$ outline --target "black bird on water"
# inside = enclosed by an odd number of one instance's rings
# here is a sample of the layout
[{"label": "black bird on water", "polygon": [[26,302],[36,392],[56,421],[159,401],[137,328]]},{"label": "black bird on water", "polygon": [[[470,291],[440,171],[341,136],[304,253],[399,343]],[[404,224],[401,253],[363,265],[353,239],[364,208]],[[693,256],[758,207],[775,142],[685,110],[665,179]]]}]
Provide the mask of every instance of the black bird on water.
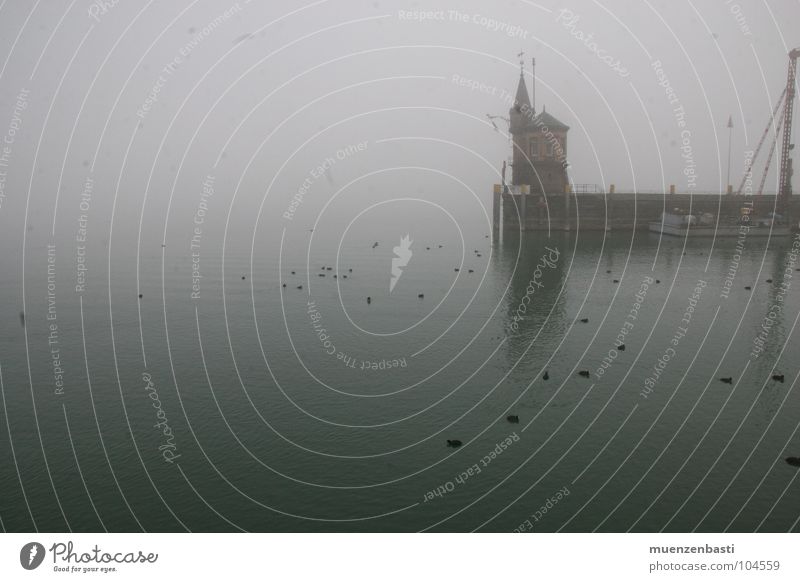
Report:
[{"label": "black bird on water", "polygon": [[461,441],[457,439],[447,439],[447,447],[454,448],[460,447],[462,445],[462,441]]},{"label": "black bird on water", "polygon": [[782,374],[776,374],[772,375],[772,380],[784,383],[784,375]]},{"label": "black bird on water", "polygon": [[373,249],[377,247],[378,246],[378,242],[375,242],[372,246]]},{"label": "black bird on water", "polygon": [[732,384],[732,377],[725,377],[718,379],[722,382],[728,384]]},{"label": "black bird on water", "polygon": [[510,415],[508,416],[507,417],[507,421],[510,423],[514,424],[518,424],[519,423],[519,419],[518,415]]},{"label": "black bird on water", "polygon": [[785,460],[786,463],[792,466],[796,467],[800,467],[800,457],[787,457]]},{"label": "black bird on water", "polygon": [[367,303],[370,304],[371,304],[371,297],[368,296],[367,299]]},{"label": "black bird on water", "polygon": [[549,380],[549,372],[547,371],[545,371],[542,377],[544,381],[545,380]]},{"label": "black bird on water", "polygon": [[751,290],[751,286],[745,286],[745,288],[744,286],[745,290]]},{"label": "black bird on water", "polygon": [[579,371],[579,375],[583,377],[588,377],[590,376],[590,372],[585,370],[581,370],[583,371]]},{"label": "black bird on water", "polygon": [[620,344],[620,345],[617,349],[620,351],[625,351],[626,348],[625,344]]},{"label": "black bird on water", "polygon": [[23,311],[20,311],[19,314],[20,322],[22,327],[24,328],[25,326],[25,315]]},{"label": "black bird on water", "polygon": [[304,288],[302,287],[304,286],[300,285],[296,287],[298,288],[297,289],[301,290]]},{"label": "black bird on water", "polygon": [[419,295],[418,293],[418,298],[422,299],[423,297],[424,299],[424,294],[420,293]]},{"label": "black bird on water", "polygon": [[588,323],[589,319],[587,318],[583,318],[579,321],[583,323]]}]

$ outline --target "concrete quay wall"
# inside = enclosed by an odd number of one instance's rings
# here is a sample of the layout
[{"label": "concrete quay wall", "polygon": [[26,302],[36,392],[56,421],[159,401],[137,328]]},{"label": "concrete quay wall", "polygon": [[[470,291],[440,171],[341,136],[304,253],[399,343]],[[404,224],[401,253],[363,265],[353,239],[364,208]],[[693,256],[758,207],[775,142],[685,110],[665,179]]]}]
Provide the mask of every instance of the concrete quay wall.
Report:
[{"label": "concrete quay wall", "polygon": [[[752,209],[752,213],[758,217],[766,217],[768,213],[776,210],[776,199],[775,195],[747,196],[700,194],[637,194],[633,193],[585,194],[580,193],[537,195],[494,192],[494,222],[502,221],[502,230],[519,230],[521,222],[524,230],[545,230],[549,229],[578,230],[626,230],[647,229],[649,222],[660,221],[662,212],[678,209],[694,214],[709,213],[719,217],[723,223],[738,218],[743,207]],[[796,227],[800,214],[800,196],[793,196],[790,200],[788,210],[784,215],[788,221]]]}]

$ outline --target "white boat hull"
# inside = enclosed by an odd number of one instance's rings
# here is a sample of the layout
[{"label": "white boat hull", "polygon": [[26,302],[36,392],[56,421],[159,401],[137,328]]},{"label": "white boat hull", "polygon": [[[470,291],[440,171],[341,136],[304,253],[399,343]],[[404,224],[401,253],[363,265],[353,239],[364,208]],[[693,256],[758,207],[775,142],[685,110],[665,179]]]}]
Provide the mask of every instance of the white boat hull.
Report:
[{"label": "white boat hull", "polygon": [[688,234],[692,236],[715,237],[737,237],[744,234],[749,237],[756,236],[761,237],[770,236],[774,237],[781,236],[789,236],[792,230],[787,226],[759,227],[742,227],[733,225],[715,226],[700,226],[696,225],[688,226],[684,224],[676,225],[659,222],[649,222],[649,231],[651,232],[675,236],[685,236]]}]

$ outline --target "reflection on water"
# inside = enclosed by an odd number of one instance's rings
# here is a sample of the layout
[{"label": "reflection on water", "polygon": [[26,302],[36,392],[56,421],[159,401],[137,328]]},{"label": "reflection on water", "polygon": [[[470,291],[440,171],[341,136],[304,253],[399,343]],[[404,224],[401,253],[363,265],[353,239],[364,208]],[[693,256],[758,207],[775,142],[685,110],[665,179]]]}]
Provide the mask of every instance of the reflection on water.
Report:
[{"label": "reflection on water", "polygon": [[[465,232],[419,221],[401,277],[390,287],[393,249],[407,232],[354,227],[343,240],[320,231],[284,241],[283,254],[261,253],[251,262],[249,247],[229,245],[226,256],[203,255],[202,298],[191,300],[192,262],[181,250],[147,253],[136,270],[128,249],[115,250],[108,290],[104,249],[97,250],[93,283],[81,297],[72,292],[70,265],[57,262],[56,303],[59,356],[64,372],[64,395],[55,394],[46,287],[46,249],[32,250],[27,258],[25,327],[20,326],[21,286],[19,265],[5,257],[2,354],[3,413],[0,515],[7,530],[93,530],[229,530],[346,530],[653,531],[789,530],[800,514],[796,472],[783,458],[799,454],[796,326],[799,310],[795,240],[748,240],[742,253],[734,240],[663,239],[646,232],[507,234],[494,247],[481,229]],[[167,439],[174,462],[164,462],[159,446]],[[166,417],[173,434],[166,439],[159,415]]]}]

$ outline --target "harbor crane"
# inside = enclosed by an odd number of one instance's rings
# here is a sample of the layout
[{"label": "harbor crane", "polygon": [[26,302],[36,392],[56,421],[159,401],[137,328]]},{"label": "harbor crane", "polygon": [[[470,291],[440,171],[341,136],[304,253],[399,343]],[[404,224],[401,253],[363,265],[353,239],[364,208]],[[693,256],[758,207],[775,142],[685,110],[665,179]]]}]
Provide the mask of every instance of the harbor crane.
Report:
[{"label": "harbor crane", "polygon": [[[759,141],[737,191],[737,195],[741,194],[748,176],[752,175],[751,170],[772,127],[775,127],[775,134],[771,143],[764,170],[757,192],[761,196],[782,129],[782,140],[780,154],[779,177],[777,195],[777,208],[780,213],[787,209],[792,190],[792,165],[791,152],[794,146],[791,142],[794,99],[796,92],[796,65],[800,52],[800,48],[796,48],[788,53],[789,60],[786,84],[773,110],[766,127]],[[775,117],[781,109],[780,116],[776,124]]]},{"label": "harbor crane", "polygon": [[789,64],[788,68],[784,114],[784,129],[781,154],[780,171],[778,195],[782,206],[788,205],[789,198],[792,194],[792,189],[791,180],[793,171],[790,153],[794,146],[791,142],[793,107],[795,94],[796,76],[796,63],[799,56],[800,58],[800,48],[796,48],[789,53]]}]

